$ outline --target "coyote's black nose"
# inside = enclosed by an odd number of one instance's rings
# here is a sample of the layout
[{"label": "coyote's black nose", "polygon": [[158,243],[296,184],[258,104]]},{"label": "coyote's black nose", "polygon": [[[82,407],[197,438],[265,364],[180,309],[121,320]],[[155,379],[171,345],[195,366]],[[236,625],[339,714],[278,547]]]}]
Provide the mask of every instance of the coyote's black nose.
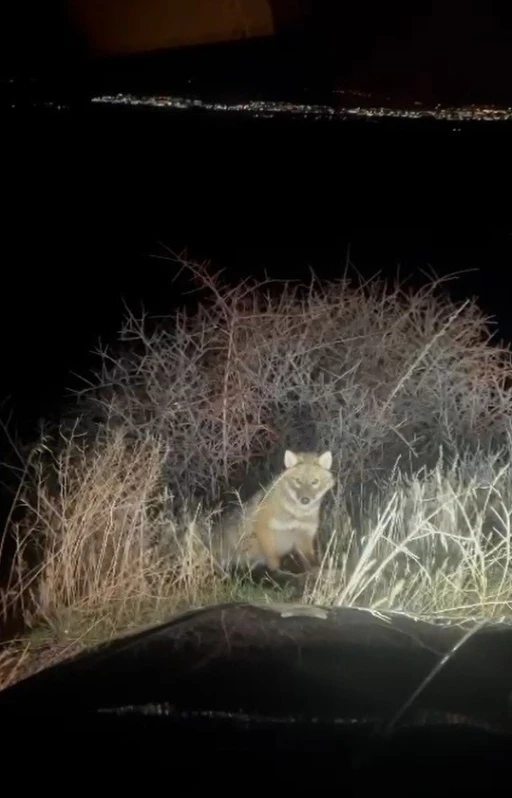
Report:
[{"label": "coyote's black nose", "polygon": [[309,504],[310,502],[310,501],[309,497],[305,496],[304,496],[302,497],[301,498],[301,503],[305,505]]}]

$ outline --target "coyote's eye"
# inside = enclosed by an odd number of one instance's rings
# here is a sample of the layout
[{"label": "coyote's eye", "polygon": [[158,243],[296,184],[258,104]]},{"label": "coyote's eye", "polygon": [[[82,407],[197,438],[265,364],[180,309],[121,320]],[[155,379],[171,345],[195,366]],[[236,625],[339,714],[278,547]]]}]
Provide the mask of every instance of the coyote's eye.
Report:
[{"label": "coyote's eye", "polygon": [[319,479],[317,478],[315,478],[311,480],[311,485],[314,487],[318,485],[319,483]]},{"label": "coyote's eye", "polygon": [[294,478],[294,484],[298,486],[300,486],[302,484],[300,479],[298,478]]}]

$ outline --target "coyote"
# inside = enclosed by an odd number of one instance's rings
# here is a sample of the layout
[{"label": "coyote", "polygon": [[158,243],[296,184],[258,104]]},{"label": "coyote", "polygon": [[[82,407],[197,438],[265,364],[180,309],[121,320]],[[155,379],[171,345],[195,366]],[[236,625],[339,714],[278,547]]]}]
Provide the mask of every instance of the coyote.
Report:
[{"label": "coyote", "polygon": [[320,455],[313,453],[297,453],[287,450],[284,459],[285,469],[268,488],[257,492],[241,507],[222,521],[213,533],[213,554],[223,569],[235,565],[244,565],[253,568],[258,565],[264,565],[271,571],[279,570],[281,558],[293,551],[297,552],[307,567],[315,564],[314,540],[318,531],[321,501],[329,489],[333,487],[335,481],[331,472],[332,455],[329,450]]}]

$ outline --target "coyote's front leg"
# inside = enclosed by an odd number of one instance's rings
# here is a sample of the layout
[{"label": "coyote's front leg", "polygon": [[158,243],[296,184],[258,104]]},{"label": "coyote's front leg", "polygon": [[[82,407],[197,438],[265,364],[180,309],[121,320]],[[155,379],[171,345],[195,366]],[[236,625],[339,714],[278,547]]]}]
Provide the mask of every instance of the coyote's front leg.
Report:
[{"label": "coyote's front leg", "polygon": [[314,567],[318,564],[318,560],[314,546],[314,539],[309,536],[304,534],[299,539],[295,547],[297,552],[308,569]]}]

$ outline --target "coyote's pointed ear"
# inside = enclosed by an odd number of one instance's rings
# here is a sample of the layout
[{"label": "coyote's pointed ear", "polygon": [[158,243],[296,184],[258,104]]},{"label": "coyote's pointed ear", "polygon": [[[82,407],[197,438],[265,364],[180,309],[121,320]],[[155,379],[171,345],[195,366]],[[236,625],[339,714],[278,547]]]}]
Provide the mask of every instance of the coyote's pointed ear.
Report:
[{"label": "coyote's pointed ear", "polygon": [[294,467],[299,462],[299,458],[295,453],[290,450],[286,450],[284,458],[285,467],[288,469]]},{"label": "coyote's pointed ear", "polygon": [[330,470],[332,466],[332,454],[330,451],[326,451],[318,457],[317,461],[319,466],[327,470]]}]

